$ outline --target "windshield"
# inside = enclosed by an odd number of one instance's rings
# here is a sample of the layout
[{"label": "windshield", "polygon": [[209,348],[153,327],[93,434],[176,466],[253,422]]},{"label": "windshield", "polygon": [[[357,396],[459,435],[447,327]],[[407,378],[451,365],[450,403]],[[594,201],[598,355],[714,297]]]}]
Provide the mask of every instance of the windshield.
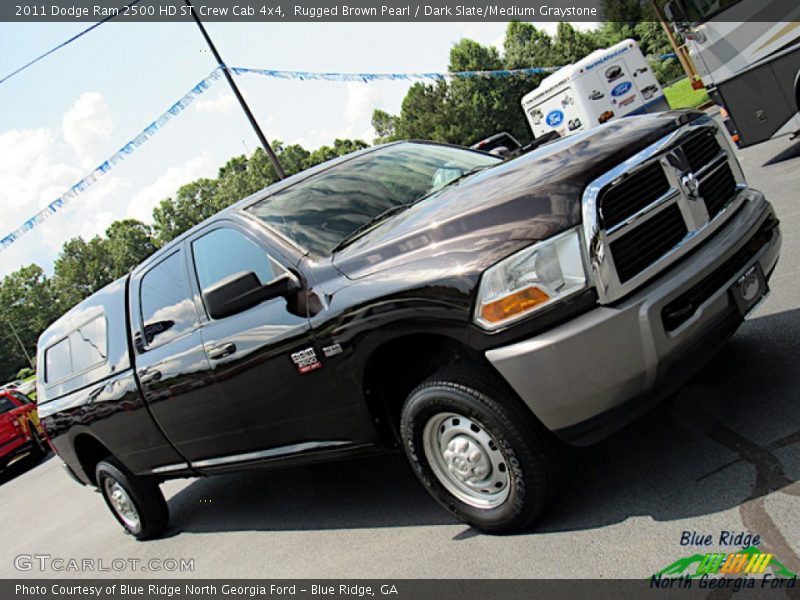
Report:
[{"label": "windshield", "polygon": [[671,0],[667,1],[661,0],[661,5],[674,5],[679,3],[682,8],[688,22],[695,24],[702,23],[718,13],[740,2],[742,0]]},{"label": "windshield", "polygon": [[337,244],[357,229],[391,208],[418,200],[469,172],[502,162],[499,158],[460,148],[416,143],[404,143],[384,147],[346,161],[277,193],[248,208],[250,212],[300,246],[317,255],[329,255]]}]

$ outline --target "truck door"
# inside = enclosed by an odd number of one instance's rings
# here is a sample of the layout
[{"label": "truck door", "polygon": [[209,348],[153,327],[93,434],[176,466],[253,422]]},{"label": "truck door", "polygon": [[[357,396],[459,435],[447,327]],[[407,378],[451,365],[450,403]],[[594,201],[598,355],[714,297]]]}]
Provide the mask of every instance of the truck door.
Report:
[{"label": "truck door", "polygon": [[130,291],[131,321],[133,332],[136,371],[145,398],[155,420],[178,451],[190,461],[239,452],[245,447],[241,415],[225,406],[216,391],[210,363],[205,353],[195,301],[188,283],[188,272],[183,247],[179,246],[174,252],[145,265],[132,275]]},{"label": "truck door", "polygon": [[[244,420],[245,435],[242,442],[253,460],[291,454],[305,450],[324,449],[346,444],[354,439],[357,428],[354,415],[335,391],[329,369],[322,368],[322,350],[315,347],[305,306],[301,310],[282,297],[274,298],[224,318],[212,319],[204,309],[202,293],[224,279],[241,272],[254,272],[263,285],[289,270],[292,262],[281,255],[267,234],[237,222],[222,220],[211,225],[188,240],[194,267],[192,282],[202,307],[204,347],[214,375],[220,410],[241,415]],[[209,468],[239,461],[244,457],[228,456],[196,465]]]}]

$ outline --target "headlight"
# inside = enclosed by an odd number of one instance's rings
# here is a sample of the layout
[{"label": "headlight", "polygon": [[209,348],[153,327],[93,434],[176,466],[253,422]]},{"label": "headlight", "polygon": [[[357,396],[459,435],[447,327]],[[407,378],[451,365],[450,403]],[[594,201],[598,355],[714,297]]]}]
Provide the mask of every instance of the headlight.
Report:
[{"label": "headlight", "polygon": [[485,329],[495,329],[520,319],[536,311],[553,304],[585,288],[588,282],[584,265],[581,238],[581,228],[577,227],[551,238],[535,244],[505,259],[488,269],[481,278],[474,320]]}]

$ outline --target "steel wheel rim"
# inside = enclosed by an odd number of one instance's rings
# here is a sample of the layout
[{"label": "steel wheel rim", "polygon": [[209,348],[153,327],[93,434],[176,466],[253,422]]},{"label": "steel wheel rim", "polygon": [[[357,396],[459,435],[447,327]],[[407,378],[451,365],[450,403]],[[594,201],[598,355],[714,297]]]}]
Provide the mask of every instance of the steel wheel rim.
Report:
[{"label": "steel wheel rim", "polygon": [[428,462],[435,476],[448,492],[463,502],[476,508],[489,509],[499,506],[509,497],[512,483],[507,461],[495,439],[479,421],[456,413],[448,412],[435,415],[428,420],[423,431],[423,449]]},{"label": "steel wheel rim", "polygon": [[140,525],[140,518],[133,502],[124,487],[115,479],[109,477],[104,480],[105,490],[111,506],[115,513],[130,530],[134,532],[138,532]]}]

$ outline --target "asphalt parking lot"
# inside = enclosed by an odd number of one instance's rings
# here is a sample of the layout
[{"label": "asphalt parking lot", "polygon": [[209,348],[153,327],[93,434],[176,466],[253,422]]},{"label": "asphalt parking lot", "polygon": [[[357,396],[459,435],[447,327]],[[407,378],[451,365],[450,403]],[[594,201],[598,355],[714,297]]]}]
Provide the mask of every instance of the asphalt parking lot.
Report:
[{"label": "asphalt parking lot", "polygon": [[[682,531],[718,537],[722,531],[747,532],[761,537],[760,550],[771,553],[793,572],[800,572],[800,399],[800,143],[785,137],[739,152],[751,185],[762,190],[775,205],[784,233],[782,259],[771,282],[772,293],[713,362],[677,394],[631,426],[594,447],[576,452],[572,482],[533,531],[509,536],[485,536],[450,518],[419,486],[402,456],[388,456],[272,472],[256,471],[201,480],[172,481],[164,485],[172,517],[166,538],[140,544],[122,533],[98,494],[74,484],[63,472],[54,456],[37,465],[19,463],[0,479],[2,541],[0,577],[74,577],[379,578],[644,578],[697,549],[680,546]],[[33,554],[80,559],[193,559],[193,572],[126,570],[122,573],[19,571],[14,557]]]}]

